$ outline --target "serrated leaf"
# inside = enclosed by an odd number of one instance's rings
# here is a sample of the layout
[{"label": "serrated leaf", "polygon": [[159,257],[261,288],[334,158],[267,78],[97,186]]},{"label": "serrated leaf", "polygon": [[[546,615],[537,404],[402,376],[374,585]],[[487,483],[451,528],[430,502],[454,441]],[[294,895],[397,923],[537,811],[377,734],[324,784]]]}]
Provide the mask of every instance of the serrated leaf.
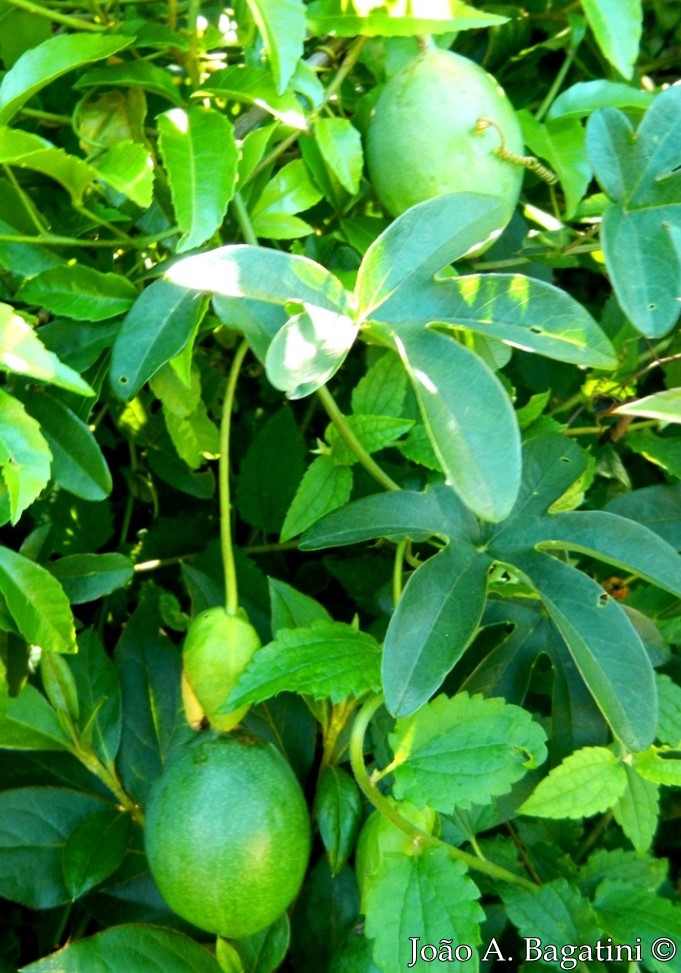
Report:
[{"label": "serrated leaf", "polygon": [[374,362],[352,391],[351,401],[353,415],[379,415],[401,417],[407,388],[407,378],[404,368],[397,355],[388,351]]},{"label": "serrated leaf", "polygon": [[317,263],[307,258],[265,248],[245,245],[232,245],[182,259],[166,271],[166,279],[187,288],[209,291],[228,298],[244,298],[269,304],[283,305],[289,302],[308,303],[314,306],[349,313],[348,297],[339,279]]},{"label": "serrated leaf", "polygon": [[301,0],[247,0],[248,6],[261,34],[266,52],[280,93],[285,90],[303,52],[303,43],[306,32],[306,8]]},{"label": "serrated leaf", "polygon": [[94,392],[78,373],[60,361],[55,354],[47,350],[32,327],[8,305],[0,303],[0,369],[19,374],[29,376],[40,381],[50,383],[81,395],[92,396]]},{"label": "serrated leaf", "polygon": [[79,823],[91,814],[106,808],[107,804],[98,797],[67,788],[49,787],[27,787],[0,792],[0,895],[34,909],[52,908],[70,901],[70,895],[64,880],[62,868],[62,853],[69,836]]},{"label": "serrated leaf", "polygon": [[[632,884],[605,880],[598,888],[594,902],[594,910],[605,933],[617,943],[631,944],[634,932],[636,941],[640,940],[641,957],[645,957],[645,966],[660,973],[677,972],[681,969],[679,955],[675,957],[669,946],[681,941],[681,911],[667,899]],[[658,954],[651,948],[655,942],[660,942],[661,950]],[[660,955],[659,961],[653,957]]]},{"label": "serrated leaf", "polygon": [[[346,418],[347,427],[350,428],[366,451],[370,454],[392,445],[412,428],[415,420],[396,418],[384,415],[353,415]],[[332,454],[336,462],[343,465],[352,465],[359,461],[356,453],[347,445],[334,425],[330,424],[327,428],[325,438],[332,450]]]},{"label": "serrated leaf", "polygon": [[0,86],[0,124],[7,124],[20,108],[35,94],[50,82],[85,63],[106,58],[129,46],[134,39],[118,35],[96,35],[81,33],[74,33],[55,36],[26,51],[5,75]]},{"label": "serrated leaf", "polygon": [[51,574],[60,582],[71,604],[81,604],[99,599],[126,585],[134,575],[133,565],[130,559],[124,555],[116,553],[106,554],[80,554],[68,555],[50,563],[49,568]]},{"label": "serrated leaf", "polygon": [[316,621],[332,621],[331,616],[323,605],[309,596],[302,593],[278,579],[268,578],[268,583],[272,613],[272,631],[276,634],[280,629],[289,628],[306,628]]},{"label": "serrated leaf", "polygon": [[251,442],[241,464],[237,484],[237,507],[242,518],[251,526],[261,528],[269,533],[276,533],[281,530],[286,514],[304,473],[305,446],[290,408],[282,408],[272,415],[259,430]]},{"label": "serrated leaf", "polygon": [[433,448],[452,487],[467,506],[481,519],[494,522],[502,520],[509,514],[516,500],[520,482],[520,438],[514,411],[507,394],[499,380],[479,358],[452,338],[429,329],[396,338],[397,346],[412,383]]},{"label": "serrated leaf", "polygon": [[669,748],[652,746],[634,755],[634,765],[639,774],[646,780],[658,784],[669,786],[681,786],[681,751]]},{"label": "serrated leaf", "polygon": [[341,36],[412,36],[422,34],[439,34],[504,24],[508,18],[478,10],[458,0],[448,0],[434,8],[432,0],[416,0],[406,5],[398,3],[397,7],[387,4],[339,4],[338,0],[314,0],[308,7],[308,21],[310,29],[314,34],[323,35],[331,32]]},{"label": "serrated leaf", "polygon": [[325,384],[342,365],[357,337],[358,327],[347,315],[305,303],[304,311],[291,317],[272,339],[267,352],[265,363],[267,378],[274,387],[285,392],[289,399],[297,399],[309,395]]},{"label": "serrated leaf", "polygon": [[586,894],[591,896],[596,887],[605,879],[633,884],[653,892],[657,891],[667,879],[669,864],[667,860],[635,852],[629,849],[619,848],[611,850],[601,848],[591,854],[586,862],[580,869],[580,886]]},{"label": "serrated leaf", "polygon": [[91,268],[74,264],[47,269],[24,284],[17,293],[17,299],[27,303],[46,307],[53,312],[76,320],[89,321],[101,321],[120,315],[126,312],[138,296],[138,289],[120,274],[101,272]]},{"label": "serrated leaf", "polygon": [[254,105],[263,108],[280,121],[302,131],[307,128],[308,123],[296,93],[289,89],[279,93],[270,72],[266,68],[247,65],[233,65],[216,72],[206,79],[195,94],[198,98],[208,95]]},{"label": "serrated leaf", "polygon": [[[553,944],[558,950],[559,957],[562,945],[588,943],[596,940],[598,932],[597,919],[588,900],[582,897],[577,889],[568,883],[566,879],[562,878],[541,885],[533,892],[515,886],[501,885],[500,892],[509,918],[526,940],[526,957],[531,944]],[[537,960],[537,954],[532,952],[530,956]]]},{"label": "serrated leaf", "polygon": [[295,160],[282,167],[270,180],[259,195],[251,213],[254,232],[259,236],[277,238],[284,238],[272,233],[272,224],[267,221],[274,217],[287,216],[291,217],[312,207],[322,198],[322,193],[313,182],[302,160]]},{"label": "serrated leaf", "polygon": [[326,514],[347,502],[352,489],[353,475],[350,467],[338,466],[329,455],[321,455],[314,460],[304,475],[285,518],[281,533],[281,540],[285,541],[300,534]]},{"label": "serrated leaf", "polygon": [[666,674],[656,673],[656,679],[658,695],[658,724],[657,739],[662,743],[674,748],[681,746],[681,687]]},{"label": "serrated leaf", "polygon": [[99,445],[89,427],[67,406],[59,399],[46,392],[22,392],[23,400],[30,414],[40,422],[41,429],[52,455],[52,478],[64,489],[83,499],[96,502],[105,499],[112,491],[112,477]]},{"label": "serrated leaf", "polygon": [[385,639],[382,669],[382,679],[387,708],[393,715],[402,716],[412,714],[437,691],[474,636],[482,614],[486,597],[488,573],[491,561],[487,554],[479,551],[466,537],[454,540],[440,553],[431,558],[414,572],[407,583],[389,624]]},{"label": "serrated leaf", "polygon": [[27,414],[22,403],[0,388],[0,469],[4,483],[9,495],[10,518],[13,524],[17,522],[24,511],[37,497],[49,481],[52,455],[38,423]]},{"label": "serrated leaf", "polygon": [[234,193],[238,159],[238,153],[231,123],[219,111],[193,106],[187,109],[175,108],[158,117],[159,147],[168,175],[174,210],[178,225],[183,234],[177,245],[177,253],[181,253],[201,245],[212,236],[222,223],[228,204]]},{"label": "serrated leaf", "polygon": [[77,940],[54,954],[22,968],[21,973],[80,973],[86,969],[89,973],[112,973],[117,969],[124,969],[131,973],[148,973],[154,966],[165,973],[185,973],[190,970],[194,973],[220,973],[220,967],[215,957],[195,941],[182,933],[169,929],[143,924],[121,924],[108,929],[91,937]]},{"label": "serrated leaf", "polygon": [[[413,938],[417,938],[417,946],[435,943],[439,946],[445,935],[453,953],[447,967],[454,971],[477,971],[478,959],[475,947],[480,941],[479,924],[485,916],[477,901],[480,893],[465,871],[465,866],[449,857],[443,848],[428,848],[415,855],[385,854],[366,891],[366,935],[374,940],[374,956],[376,964],[383,970],[404,970],[412,964]],[[453,955],[458,946],[467,947],[470,953],[467,961],[456,961]],[[426,970],[429,965],[419,958],[413,969]]]},{"label": "serrated leaf", "polygon": [[650,850],[657,829],[659,817],[659,785],[640,777],[635,768],[625,763],[624,768],[627,778],[627,788],[612,808],[614,817],[639,854],[644,854]]},{"label": "serrated leaf", "polygon": [[130,816],[114,806],[97,811],[80,821],[70,834],[63,849],[62,862],[65,883],[71,898],[76,900],[114,873],[123,861],[128,844],[130,828]]},{"label": "serrated leaf", "polygon": [[260,702],[286,691],[309,695],[316,699],[329,699],[336,704],[350,696],[357,697],[380,690],[380,648],[372,636],[358,631],[351,626],[338,622],[316,621],[306,628],[280,629],[274,641],[258,650],[227,700],[227,711],[247,703]]},{"label": "serrated leaf", "polygon": [[582,7],[598,44],[607,60],[627,79],[631,78],[638,53],[641,36],[643,16],[641,0],[583,0]]},{"label": "serrated leaf", "polygon": [[470,809],[472,804],[485,805],[495,797],[509,792],[512,785],[530,769],[542,763],[546,757],[545,734],[529,713],[500,699],[485,699],[480,696],[471,697],[465,692],[450,699],[443,695],[427,704],[411,717],[398,720],[389,740],[396,757],[394,795],[419,807],[428,806],[448,814],[455,808]]},{"label": "serrated leaf", "polygon": [[59,584],[46,569],[6,547],[0,547],[0,588],[8,609],[20,633],[29,644],[39,646],[43,651],[76,652],[76,645],[74,623],[67,597]]},{"label": "serrated leaf", "polygon": [[349,120],[335,117],[320,117],[315,124],[315,131],[317,142],[323,158],[342,186],[350,193],[354,195],[358,193],[363,167],[363,154],[360,133]]},{"label": "serrated leaf", "polygon": [[72,202],[77,206],[82,204],[83,195],[97,177],[97,171],[80,157],[68,154],[61,148],[57,148],[44,139],[21,130],[0,125],[0,162],[43,173],[63,186],[70,194]]},{"label": "serrated leaf", "polygon": [[472,534],[475,530],[475,520],[451,490],[443,484],[437,484],[421,492],[402,490],[362,498],[328,514],[318,523],[306,530],[300,544],[301,550],[313,550],[326,547],[347,545],[382,537],[401,539],[423,540],[433,535],[451,536],[460,532]]},{"label": "serrated leaf", "polygon": [[520,814],[556,819],[588,817],[612,808],[622,795],[627,785],[627,777],[622,765],[611,751],[602,747],[587,747],[573,753],[545,777],[518,810]]},{"label": "serrated leaf", "polygon": [[184,288],[163,278],[155,281],[141,293],[123,321],[113,346],[110,371],[111,386],[116,397],[123,401],[130,401],[158,369],[181,351],[192,335],[205,309],[205,305],[201,294]]},{"label": "serrated leaf", "polygon": [[359,319],[375,317],[378,309],[390,301],[377,318],[390,321],[401,305],[401,291],[423,294],[423,284],[431,282],[438,271],[484,241],[504,225],[506,218],[504,206],[494,197],[470,193],[441,195],[412,207],[392,222],[367,250],[359,270],[355,289]]},{"label": "serrated leaf", "polygon": [[142,209],[146,210],[150,208],[153,200],[154,166],[150,153],[146,146],[128,139],[124,139],[113,145],[92,163],[99,178],[113,188],[124,195]]}]

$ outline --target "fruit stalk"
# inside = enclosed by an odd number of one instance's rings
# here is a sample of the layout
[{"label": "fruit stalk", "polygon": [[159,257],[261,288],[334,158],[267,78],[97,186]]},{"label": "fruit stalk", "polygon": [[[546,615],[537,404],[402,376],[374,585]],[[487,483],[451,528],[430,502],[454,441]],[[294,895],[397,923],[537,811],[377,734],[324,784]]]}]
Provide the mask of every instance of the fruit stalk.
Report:
[{"label": "fruit stalk", "polygon": [[248,342],[244,339],[237,349],[229,372],[224,401],[220,430],[219,488],[221,551],[225,577],[225,608],[228,615],[233,616],[238,613],[238,592],[231,527],[231,498],[229,476],[229,460],[231,421],[237,381],[242,364],[249,347]]}]

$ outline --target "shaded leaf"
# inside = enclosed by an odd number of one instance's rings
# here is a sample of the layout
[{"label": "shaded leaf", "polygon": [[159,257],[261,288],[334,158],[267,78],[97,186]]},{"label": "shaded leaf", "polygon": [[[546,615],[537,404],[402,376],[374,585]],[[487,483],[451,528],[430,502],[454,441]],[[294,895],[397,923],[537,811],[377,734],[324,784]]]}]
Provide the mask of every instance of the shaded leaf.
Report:
[{"label": "shaded leaf", "polygon": [[54,312],[76,320],[89,321],[100,321],[125,313],[139,295],[136,287],[119,274],[101,272],[91,268],[74,264],[47,269],[24,284],[16,295],[18,300],[45,307]]},{"label": "shaded leaf", "polygon": [[[664,947],[671,942],[681,942],[681,911],[667,899],[632,884],[605,880],[597,890],[593,905],[604,932],[618,943],[631,943],[633,929],[641,942],[641,955],[646,957],[646,967],[661,973],[671,970],[677,973],[681,967],[678,957]],[[658,940],[661,945],[660,959],[655,959],[655,952],[650,948]]]},{"label": "shaded leaf", "polygon": [[337,465],[329,455],[321,455],[314,460],[304,475],[285,518],[281,533],[281,540],[285,541],[303,532],[323,516],[346,503],[352,490],[353,474],[349,467]]},{"label": "shaded leaf", "polygon": [[657,830],[660,810],[659,803],[659,785],[645,779],[638,774],[635,768],[625,763],[624,768],[627,779],[627,788],[612,809],[614,817],[639,854],[649,852]]},{"label": "shaded leaf", "polygon": [[0,685],[0,748],[20,751],[25,750],[54,751],[71,749],[72,742],[53,709],[42,694],[30,684],[24,687],[18,696],[10,698],[6,685]]},{"label": "shaded leaf", "polygon": [[127,849],[130,829],[130,816],[115,807],[109,807],[95,812],[79,822],[69,836],[63,849],[62,862],[65,883],[72,900],[78,899],[115,872],[122,862]]},{"label": "shaded leaf", "polygon": [[49,569],[53,576],[57,578],[67,595],[71,604],[80,604],[96,600],[126,585],[133,577],[133,565],[129,558],[124,555],[116,553],[106,554],[77,554],[64,557],[49,564]]},{"label": "shaded leaf", "polygon": [[280,531],[287,511],[303,476],[305,447],[291,410],[283,407],[273,415],[259,430],[250,444],[241,464],[237,485],[237,507],[242,518],[253,527],[258,527],[268,532],[275,533]]},{"label": "shaded leaf", "polygon": [[342,768],[332,765],[326,768],[319,783],[315,800],[315,813],[320,833],[332,871],[334,876],[345,863],[354,849],[362,814],[362,802],[359,789],[353,778]]}]

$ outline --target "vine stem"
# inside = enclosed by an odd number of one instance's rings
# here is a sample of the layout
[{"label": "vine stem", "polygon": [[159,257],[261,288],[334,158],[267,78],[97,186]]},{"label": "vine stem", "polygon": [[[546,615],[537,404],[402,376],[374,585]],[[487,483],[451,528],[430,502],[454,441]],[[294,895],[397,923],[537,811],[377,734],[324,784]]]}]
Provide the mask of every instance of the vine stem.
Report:
[{"label": "vine stem", "polygon": [[96,24],[50,9],[45,8],[32,0],[7,0],[7,3],[14,7],[25,10],[37,16],[43,17],[57,23],[71,27],[76,30],[95,32],[101,32],[105,30],[107,25],[103,24]]},{"label": "vine stem", "polygon": [[248,342],[244,339],[237,349],[229,372],[224,401],[220,429],[219,487],[221,551],[225,577],[225,606],[227,614],[232,616],[236,615],[238,608],[238,590],[231,527],[231,498],[229,478],[229,458],[231,423],[237,380],[244,359],[249,347]]},{"label": "vine stem", "polygon": [[325,410],[342,439],[355,455],[360,463],[375,480],[385,489],[391,491],[400,491],[400,487],[372,458],[355,434],[337,404],[327,386],[323,386],[317,390],[317,395]]},{"label": "vine stem", "polygon": [[364,761],[364,740],[370,721],[384,701],[380,694],[369,698],[360,709],[355,719],[350,739],[349,750],[351,766],[358,785],[366,797],[376,809],[415,842],[423,846],[443,849],[452,859],[460,861],[470,869],[486,874],[490,877],[534,892],[537,888],[536,884],[489,861],[471,855],[431,834],[426,833],[404,818],[380,791],[367,772]]}]

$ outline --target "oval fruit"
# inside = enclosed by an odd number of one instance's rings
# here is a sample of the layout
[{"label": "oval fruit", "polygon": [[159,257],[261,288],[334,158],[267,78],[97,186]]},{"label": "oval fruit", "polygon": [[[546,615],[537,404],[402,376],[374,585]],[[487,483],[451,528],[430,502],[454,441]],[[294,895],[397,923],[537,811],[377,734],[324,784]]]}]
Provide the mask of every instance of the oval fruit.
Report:
[{"label": "oval fruit", "polygon": [[297,894],[307,867],[310,850],[310,823],[306,802],[296,777],[281,753],[269,742],[240,734],[218,735],[202,734],[169,763],[153,786],[146,812],[145,847],[150,870],[165,901],[174,912],[199,928],[228,939],[249,936],[266,927],[282,915]]},{"label": "oval fruit", "polygon": [[183,699],[188,720],[193,725],[200,722],[201,710],[215,729],[227,732],[239,724],[248,710],[248,705],[228,713],[217,713],[261,642],[257,632],[249,622],[238,616],[229,615],[223,607],[214,607],[199,613],[191,622],[183,648]]},{"label": "oval fruit", "polygon": [[[495,151],[503,146],[512,153],[523,153],[523,138],[512,104],[494,79],[473,61],[449,51],[434,49],[420,55],[390,79],[378,99],[367,129],[366,156],[368,171],[379,199],[390,215],[397,216],[415,204],[444,193],[475,192],[494,196],[504,201],[509,219],[517,202],[523,178],[523,167],[496,156]],[[494,124],[480,123],[481,118]]]}]

